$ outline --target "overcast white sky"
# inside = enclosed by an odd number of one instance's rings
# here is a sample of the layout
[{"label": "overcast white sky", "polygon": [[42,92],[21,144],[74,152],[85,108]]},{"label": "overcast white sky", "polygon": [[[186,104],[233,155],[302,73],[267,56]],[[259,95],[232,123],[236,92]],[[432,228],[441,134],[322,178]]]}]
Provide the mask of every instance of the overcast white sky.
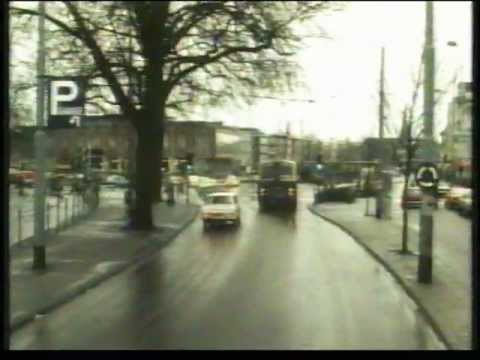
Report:
[{"label": "overcast white sky", "polygon": [[[298,102],[284,102],[273,100],[260,100],[251,107],[225,109],[196,114],[194,118],[200,120],[216,120],[232,125],[257,127],[268,132],[284,130],[289,120],[293,134],[313,134],[322,139],[344,139],[359,140],[368,136],[378,136],[378,96],[381,46],[385,47],[386,92],[390,105],[388,120],[392,127],[400,125],[402,108],[411,98],[413,86],[412,75],[417,72],[425,36],[425,2],[350,2],[344,11],[318,17],[318,22],[331,36],[333,40],[321,39],[310,40],[307,47],[297,57],[305,72],[305,80],[310,92],[300,90],[287,97],[303,99],[311,98],[315,100],[314,104]],[[461,81],[471,81],[471,27],[471,2],[434,2],[436,58],[437,68],[436,89],[445,89],[458,70]],[[456,87],[451,86],[450,92],[436,108],[435,130],[437,134],[444,129],[446,122],[446,106]],[[447,47],[447,41],[457,41],[458,47]],[[419,99],[420,111],[423,102]]]},{"label": "overcast white sky", "polygon": [[[322,139],[342,139],[359,140],[368,136],[378,136],[378,100],[381,46],[385,46],[386,94],[390,105],[387,121],[391,128],[399,127],[402,109],[411,97],[413,86],[413,74],[418,71],[425,30],[425,1],[401,2],[348,2],[344,11],[318,16],[317,22],[333,39],[309,39],[305,49],[296,56],[304,71],[304,80],[308,90],[298,90],[284,98],[314,99],[316,103],[294,102],[284,102],[276,100],[261,100],[249,107],[228,107],[212,110],[200,109],[188,119],[198,120],[222,121],[228,125],[256,127],[268,132],[284,131],[289,120],[293,134],[313,134]],[[450,1],[434,2],[435,16],[435,37],[437,70],[436,89],[445,89],[458,71],[460,81],[471,81],[471,71],[472,57],[471,52],[472,36],[471,1]],[[437,106],[435,114],[435,131],[438,135],[446,126],[447,105],[454,93],[455,87],[451,86],[449,92]],[[23,56],[31,57],[34,49],[30,47],[30,52],[22,48]],[[457,47],[447,47],[447,41],[456,41]],[[419,102],[421,111],[422,102],[420,97]]]}]

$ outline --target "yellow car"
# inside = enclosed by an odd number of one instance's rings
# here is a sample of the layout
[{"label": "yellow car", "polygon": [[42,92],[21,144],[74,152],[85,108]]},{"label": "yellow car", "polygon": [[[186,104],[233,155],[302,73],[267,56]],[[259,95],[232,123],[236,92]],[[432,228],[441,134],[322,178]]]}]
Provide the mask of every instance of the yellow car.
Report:
[{"label": "yellow car", "polygon": [[460,203],[463,196],[466,195],[470,194],[471,196],[471,189],[468,188],[454,187],[447,194],[445,198],[445,207],[449,209],[454,209],[452,210],[458,209],[458,207]]}]

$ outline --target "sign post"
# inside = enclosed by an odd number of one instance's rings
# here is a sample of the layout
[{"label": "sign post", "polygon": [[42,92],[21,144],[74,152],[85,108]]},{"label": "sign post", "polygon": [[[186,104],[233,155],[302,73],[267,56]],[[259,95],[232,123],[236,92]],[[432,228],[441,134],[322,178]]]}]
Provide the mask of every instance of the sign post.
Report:
[{"label": "sign post", "polygon": [[47,137],[44,131],[40,129],[35,132],[34,139],[35,158],[37,168],[35,174],[34,208],[35,213],[34,224],[33,260],[33,269],[38,270],[43,270],[46,268],[45,229],[45,216],[46,194],[46,181],[45,174],[47,166]]},{"label": "sign post", "polygon": [[422,163],[419,167],[415,175],[417,185],[422,189],[423,195],[420,224],[419,258],[418,275],[418,281],[422,283],[431,283],[432,279],[433,261],[433,209],[436,203],[436,195],[438,183],[438,172],[436,166],[432,163]]},{"label": "sign post", "polygon": [[37,129],[34,136],[34,146],[36,166],[35,173],[34,196],[34,232],[33,255],[33,270],[44,270],[46,266],[45,231],[45,215],[46,193],[45,175],[46,169],[46,144],[45,140],[46,136],[42,129],[44,122],[45,107],[44,80],[42,77],[45,72],[45,2],[38,2],[38,9],[39,14],[38,21],[38,28],[39,34],[37,56],[37,108],[36,121]]},{"label": "sign post", "polygon": [[39,44],[39,52],[37,68],[38,76],[38,90],[37,129],[34,138],[34,145],[36,164],[36,170],[34,198],[34,208],[35,212],[33,252],[33,270],[42,270],[46,269],[46,249],[45,216],[46,194],[47,182],[45,174],[48,166],[47,156],[48,146],[48,138],[44,130],[45,126],[44,118],[45,110],[44,103],[45,99],[44,86],[47,82],[47,129],[71,128],[80,127],[85,99],[86,82],[84,78],[78,77],[73,77],[56,78],[45,76],[44,25],[45,3],[39,2],[39,31],[40,35]]}]

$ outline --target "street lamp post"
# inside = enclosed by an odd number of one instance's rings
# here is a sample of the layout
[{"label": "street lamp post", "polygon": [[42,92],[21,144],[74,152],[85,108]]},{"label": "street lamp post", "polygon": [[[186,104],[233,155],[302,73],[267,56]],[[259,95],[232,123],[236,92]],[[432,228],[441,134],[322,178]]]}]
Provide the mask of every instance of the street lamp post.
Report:
[{"label": "street lamp post", "polygon": [[[424,140],[422,145],[423,149],[421,153],[423,160],[427,162],[435,162],[435,152],[433,140],[434,128],[434,100],[435,78],[435,53],[433,35],[433,1],[426,1],[426,21],[424,59]],[[418,282],[423,283],[430,284],[432,280],[433,256],[433,222],[434,190],[424,190],[423,195],[420,222],[419,257],[418,260]]]},{"label": "street lamp post", "polygon": [[38,5],[38,10],[39,14],[38,21],[38,29],[39,33],[37,59],[37,116],[36,121],[37,129],[34,136],[34,145],[36,165],[36,173],[34,193],[34,233],[33,256],[33,270],[44,270],[46,266],[45,225],[45,216],[46,184],[45,175],[47,163],[46,160],[46,145],[47,147],[46,135],[42,128],[44,125],[44,117],[45,103],[44,90],[45,60],[45,3],[40,1]]},{"label": "street lamp post", "polygon": [[380,165],[378,169],[379,174],[382,182],[382,189],[376,193],[376,217],[380,219],[390,216],[385,212],[386,208],[386,181],[384,171],[386,158],[385,160],[384,141],[384,124],[385,116],[384,112],[385,106],[384,78],[385,70],[385,49],[383,46],[381,49],[381,66],[380,70],[379,107],[379,134],[378,134],[382,150],[380,156]]}]

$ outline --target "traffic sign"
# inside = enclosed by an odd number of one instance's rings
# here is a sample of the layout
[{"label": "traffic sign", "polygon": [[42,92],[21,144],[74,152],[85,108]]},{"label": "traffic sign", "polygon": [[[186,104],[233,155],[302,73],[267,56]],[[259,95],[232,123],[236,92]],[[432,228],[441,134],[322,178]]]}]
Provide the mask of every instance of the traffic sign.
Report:
[{"label": "traffic sign", "polygon": [[48,129],[54,129],[73,128],[80,127],[81,118],[84,113],[85,97],[87,82],[86,78],[82,77],[62,76],[64,77],[48,77]]},{"label": "traffic sign", "polygon": [[437,170],[436,166],[432,163],[422,163],[418,168],[415,175],[416,184],[423,189],[433,189],[437,184],[439,179]]}]

